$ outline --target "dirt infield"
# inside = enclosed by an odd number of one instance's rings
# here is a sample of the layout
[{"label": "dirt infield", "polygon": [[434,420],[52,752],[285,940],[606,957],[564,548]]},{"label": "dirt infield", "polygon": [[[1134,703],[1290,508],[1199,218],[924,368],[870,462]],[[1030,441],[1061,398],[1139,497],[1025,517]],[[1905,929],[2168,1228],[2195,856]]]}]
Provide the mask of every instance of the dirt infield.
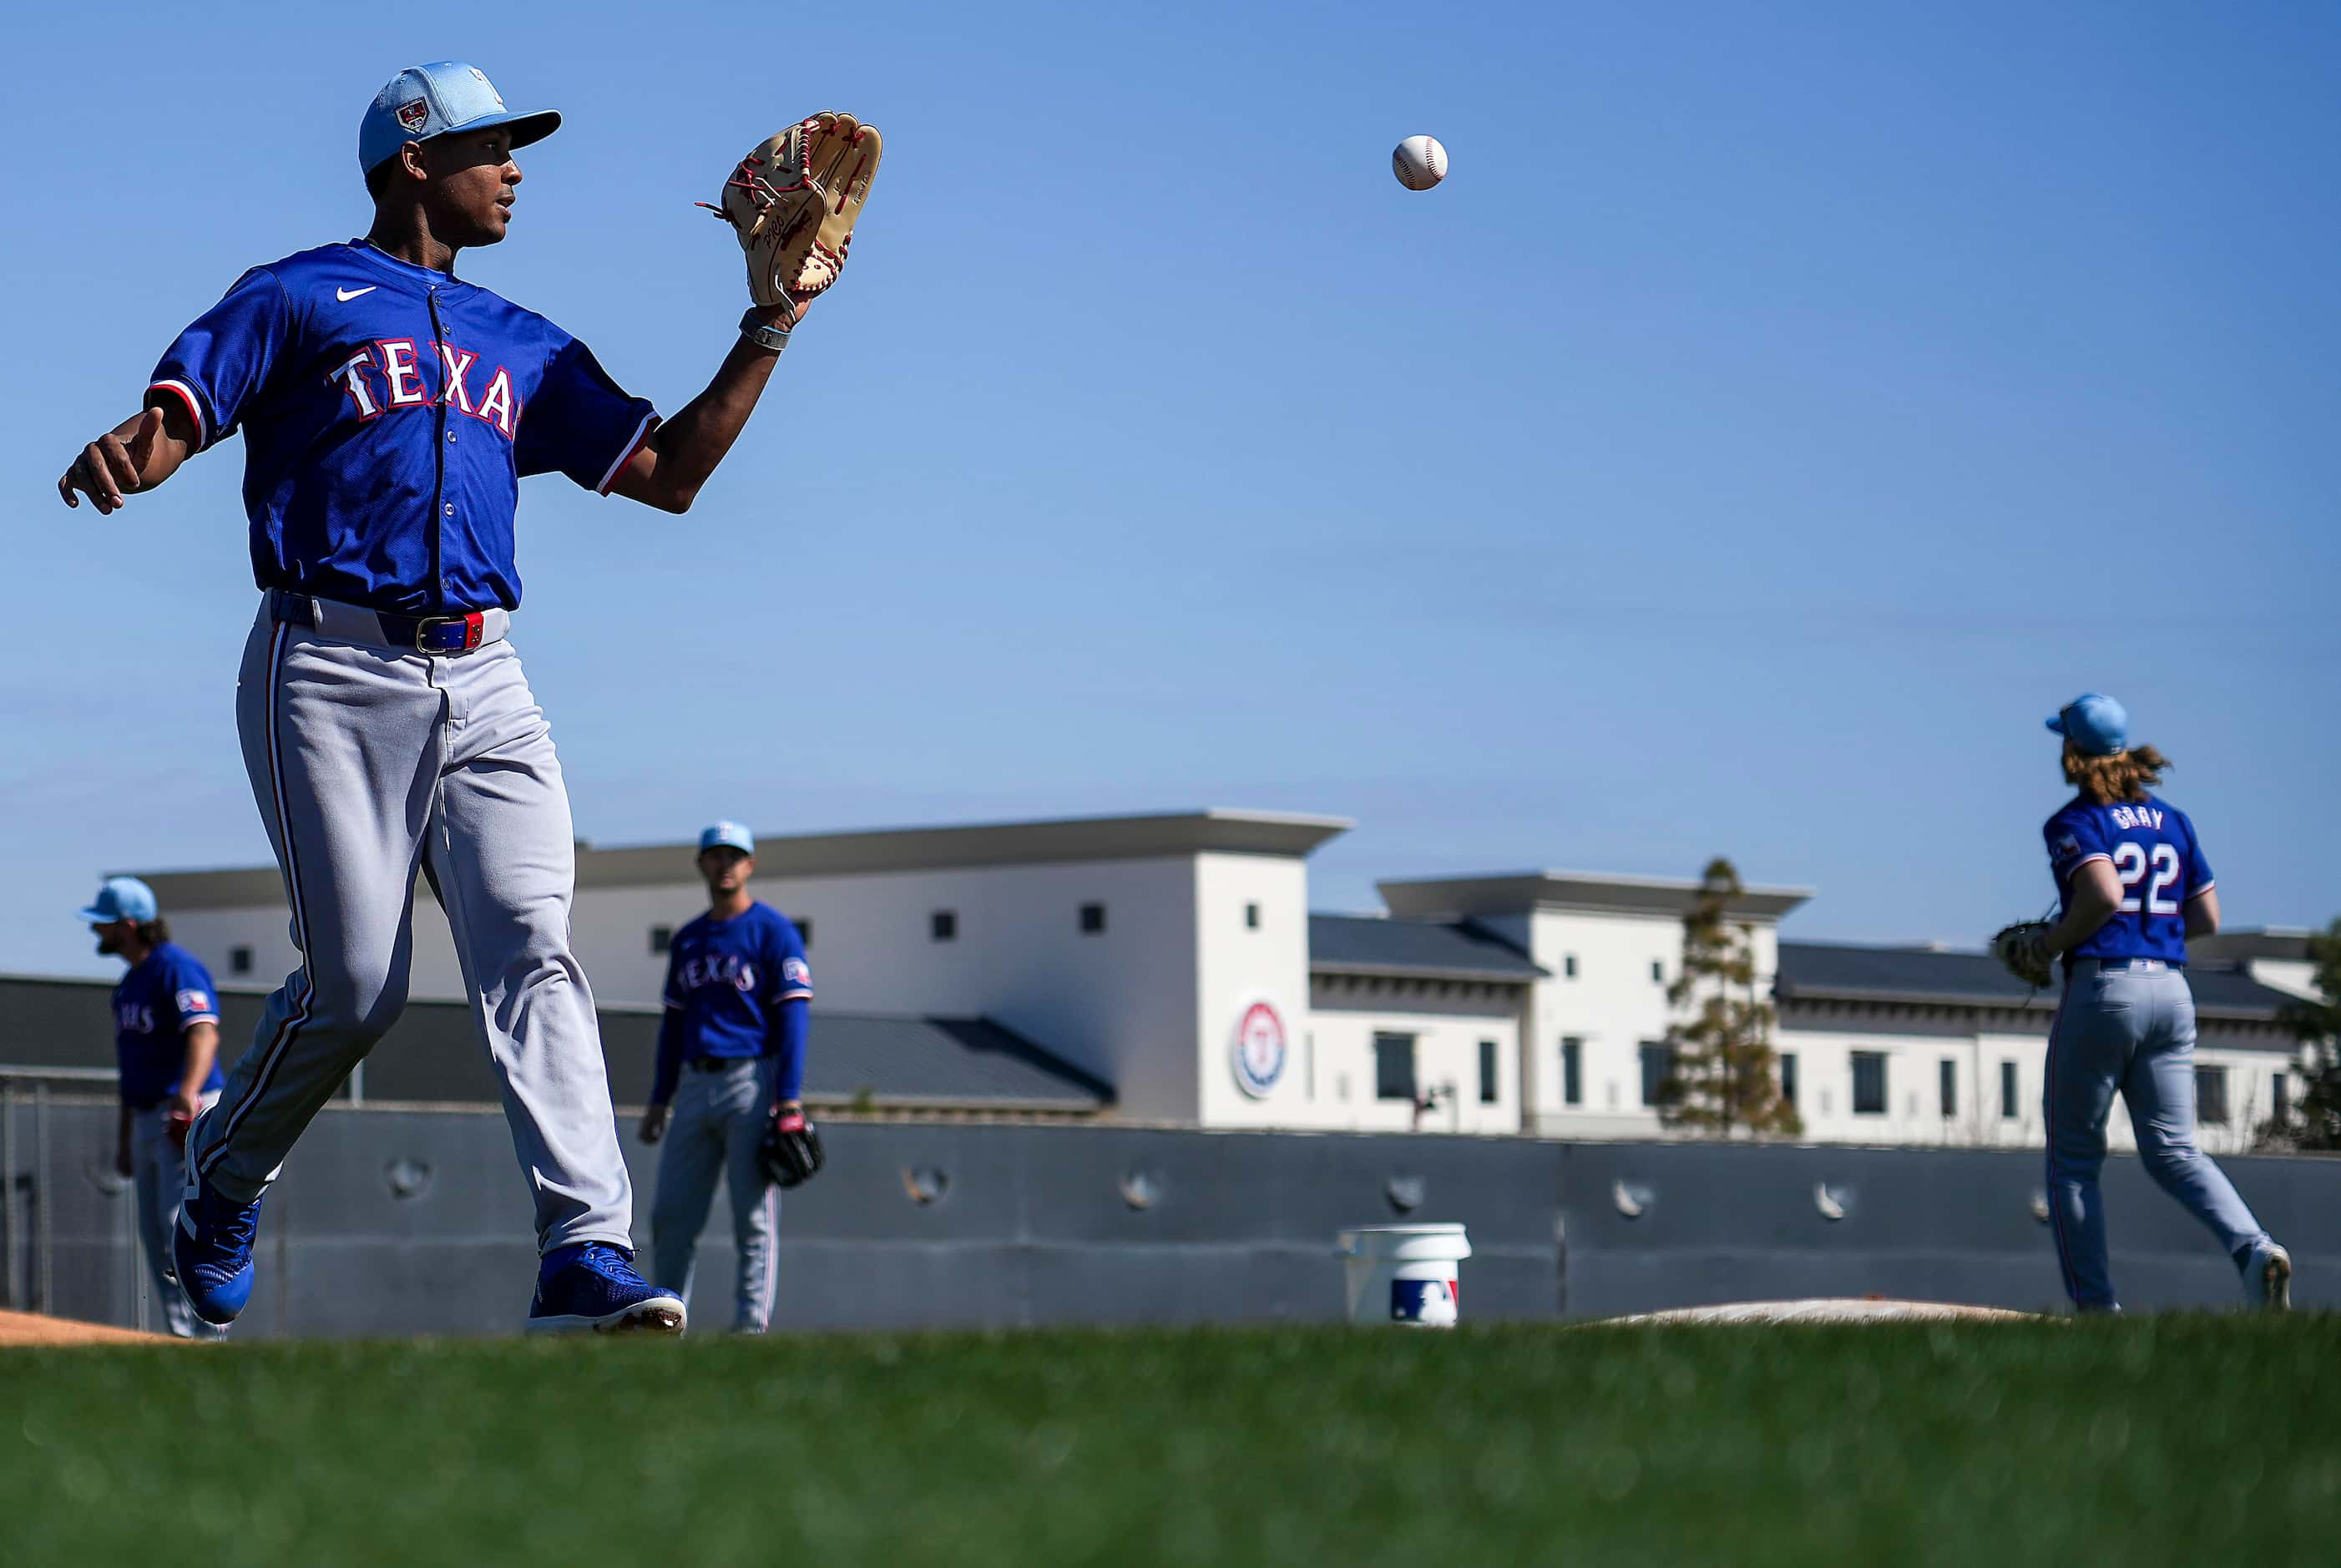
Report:
[{"label": "dirt infield", "polygon": [[1610,1324],[1724,1324],[1811,1323],[1845,1323],[1966,1321],[1970,1322],[2044,1321],[2041,1314],[1993,1308],[1945,1303],[1870,1298],[1818,1298],[1807,1300],[1743,1303],[1664,1311],[1606,1320]]},{"label": "dirt infield", "polygon": [[0,1311],[0,1347],[25,1345],[45,1346],[129,1343],[172,1343],[167,1336],[27,1313]]}]

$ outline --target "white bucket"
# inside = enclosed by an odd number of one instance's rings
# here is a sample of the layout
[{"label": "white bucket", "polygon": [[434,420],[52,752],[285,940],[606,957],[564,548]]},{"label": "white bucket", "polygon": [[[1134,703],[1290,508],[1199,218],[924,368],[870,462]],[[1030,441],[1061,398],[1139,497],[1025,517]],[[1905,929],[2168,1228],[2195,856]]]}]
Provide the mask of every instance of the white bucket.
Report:
[{"label": "white bucket", "polygon": [[1472,1254],[1464,1226],[1460,1223],[1360,1227],[1338,1233],[1335,1253],[1344,1260],[1349,1317],[1352,1323],[1386,1323],[1419,1327],[1453,1327],[1459,1317],[1459,1263]]}]

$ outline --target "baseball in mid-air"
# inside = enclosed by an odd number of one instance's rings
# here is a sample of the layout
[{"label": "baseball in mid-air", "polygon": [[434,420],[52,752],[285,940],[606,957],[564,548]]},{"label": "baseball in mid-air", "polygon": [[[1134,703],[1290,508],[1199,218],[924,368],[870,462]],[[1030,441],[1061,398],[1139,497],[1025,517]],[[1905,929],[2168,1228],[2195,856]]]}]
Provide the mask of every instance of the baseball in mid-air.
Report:
[{"label": "baseball in mid-air", "polygon": [[1436,185],[1446,176],[1449,165],[1446,149],[1435,137],[1418,135],[1405,138],[1392,153],[1394,175],[1401,185],[1413,191],[1426,191]]}]

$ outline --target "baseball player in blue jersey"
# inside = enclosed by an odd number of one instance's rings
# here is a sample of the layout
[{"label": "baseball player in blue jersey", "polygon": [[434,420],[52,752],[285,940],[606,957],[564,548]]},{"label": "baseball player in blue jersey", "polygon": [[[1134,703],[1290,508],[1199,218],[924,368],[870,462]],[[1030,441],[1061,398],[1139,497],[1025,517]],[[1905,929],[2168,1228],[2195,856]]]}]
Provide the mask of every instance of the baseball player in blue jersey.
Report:
[{"label": "baseball player in blue jersey", "polygon": [[2079,793],[2048,820],[2043,832],[2062,910],[2055,924],[2027,930],[2011,964],[2037,974],[2061,954],[2066,979],[2047,1051],[2044,1094],[2049,1208],[2066,1291],[2081,1312],[2119,1310],[2108,1266],[2099,1175],[2106,1152],[2105,1126],[2117,1092],[2126,1102],[2147,1171],[2213,1233],[2241,1273],[2246,1301],[2276,1311],[2288,1307],[2291,1263],[2196,1141],[2195,1007],[2184,973],[2187,937],[2216,932],[2220,910],[2210,867],[2187,814],[2150,793],[2169,764],[2154,747],[2128,744],[2127,712],[2110,696],[2083,694],[2047,724],[2064,737],[2062,772]]},{"label": "baseball player in blue jersey", "polygon": [[179,1338],[214,1338],[224,1331],[194,1315],[173,1273],[171,1245],[180,1207],[183,1152],[190,1124],[217,1097],[223,1080],[217,1064],[218,1012],[211,975],[193,954],[172,942],[151,887],[134,877],[115,877],[105,882],[93,904],[78,913],[96,934],[98,953],[121,957],[129,967],[113,996],[121,1112],[115,1168],[134,1184],[141,1240],[154,1291],[170,1333]]},{"label": "baseball player in blue jersey", "polygon": [[[138,414],[87,446],[58,483],[110,513],[241,428],[251,554],[263,600],[242,661],[236,711],[247,770],[282,868],[301,965],[271,998],[253,1043],[190,1137],[176,1264],[199,1316],[225,1324],[249,1300],[260,1200],[302,1130],[403,1007],[411,954],[411,889],[420,871],[444,908],[531,1193],[542,1260],[530,1330],[682,1329],[683,1303],[643,1280],[632,1265],[632,1206],[589,988],[570,944],[574,836],[560,761],[507,633],[523,594],[513,548],[518,480],[543,473],[675,513],[686,511],[754,409],[803,302],[785,293],[750,312],[708,387],[669,420],[620,387],[584,344],[548,320],[455,275],[460,252],[506,237],[522,175],[513,155],[557,129],[556,113],[513,113],[475,67],[443,61],[400,72],[364,114],[357,152],[375,212],[368,235],[254,267],[163,353]],[[603,606],[612,634],[640,635],[642,606]]]},{"label": "baseball player in blue jersey", "polygon": [[802,936],[790,919],[748,894],[746,884],[754,872],[753,838],[742,825],[724,821],[702,832],[696,864],[709,889],[710,910],[679,930],[672,943],[653,1083],[639,1134],[645,1144],[662,1144],[652,1224],[655,1273],[689,1297],[697,1237],[707,1221],[719,1174],[728,1185],[737,1256],[733,1329],[742,1333],[765,1333],[772,1312],[779,1193],[761,1158],[762,1139],[774,1118],[802,1117],[801,1089],[812,986]]}]

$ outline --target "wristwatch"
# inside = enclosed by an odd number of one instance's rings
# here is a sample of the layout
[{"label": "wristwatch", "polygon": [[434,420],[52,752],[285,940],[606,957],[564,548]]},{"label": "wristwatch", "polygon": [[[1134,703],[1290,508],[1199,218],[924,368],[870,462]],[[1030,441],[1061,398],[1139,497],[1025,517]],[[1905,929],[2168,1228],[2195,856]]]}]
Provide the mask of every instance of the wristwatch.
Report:
[{"label": "wristwatch", "polygon": [[752,343],[778,354],[785,350],[796,314],[792,305],[790,325],[773,325],[760,318],[759,311],[767,307],[752,306],[743,315],[740,324],[741,334]]}]

